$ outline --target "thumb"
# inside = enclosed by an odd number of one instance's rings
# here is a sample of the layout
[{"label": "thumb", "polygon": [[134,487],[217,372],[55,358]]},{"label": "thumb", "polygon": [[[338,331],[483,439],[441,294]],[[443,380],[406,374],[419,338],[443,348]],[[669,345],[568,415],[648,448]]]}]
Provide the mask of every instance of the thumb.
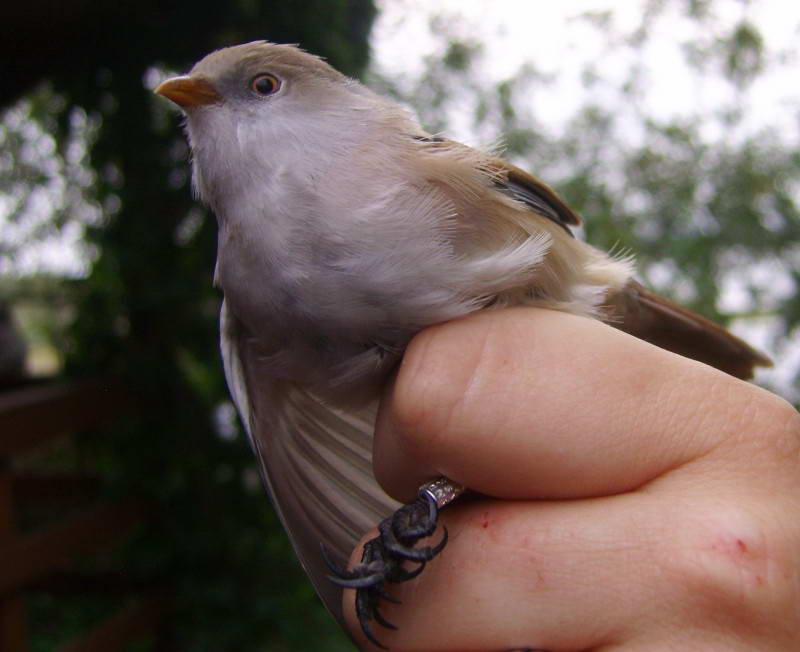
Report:
[{"label": "thumb", "polygon": [[749,425],[747,407],[757,395],[781,399],[705,365],[662,350],[594,320],[544,309],[517,308],[484,312],[425,330],[412,341],[393,384],[385,392],[377,421],[374,454],[375,476],[390,495],[408,501],[421,483],[442,474],[480,493],[500,498],[568,498],[607,495],[633,489],[676,467],[700,456]]}]

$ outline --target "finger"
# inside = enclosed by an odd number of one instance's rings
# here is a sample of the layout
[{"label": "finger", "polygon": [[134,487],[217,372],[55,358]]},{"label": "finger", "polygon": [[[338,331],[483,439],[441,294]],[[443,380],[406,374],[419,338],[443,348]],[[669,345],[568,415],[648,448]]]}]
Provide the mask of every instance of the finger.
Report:
[{"label": "finger", "polygon": [[559,312],[526,307],[483,313],[428,329],[412,340],[396,379],[383,396],[376,429],[374,460],[375,475],[389,493],[401,500],[409,500],[419,483],[443,474],[477,491],[503,498],[602,496],[638,487],[668,470],[704,455],[725,439],[747,430],[756,414],[747,407],[768,393],[716,370],[658,348],[598,322]]},{"label": "finger", "polygon": [[[708,555],[705,538],[686,527],[675,527],[682,517],[679,506],[667,510],[656,498],[626,495],[586,501],[554,502],[507,502],[484,500],[455,505],[441,514],[451,536],[445,553],[427,565],[425,572],[412,582],[386,587],[403,604],[398,606],[382,600],[381,615],[399,628],[394,632],[372,623],[377,638],[393,650],[504,650],[519,649],[578,650],[614,647],[646,634],[651,643],[673,631],[677,612],[712,610],[714,622],[723,632],[740,613],[734,600],[721,600],[719,591],[698,590],[697,583],[684,581],[687,576],[702,573]],[[344,596],[345,617],[352,632],[363,641],[354,611],[354,591]],[[636,511],[632,516],[630,503],[636,499]],[[741,600],[741,586],[732,594]],[[680,634],[690,636],[688,625]]]}]

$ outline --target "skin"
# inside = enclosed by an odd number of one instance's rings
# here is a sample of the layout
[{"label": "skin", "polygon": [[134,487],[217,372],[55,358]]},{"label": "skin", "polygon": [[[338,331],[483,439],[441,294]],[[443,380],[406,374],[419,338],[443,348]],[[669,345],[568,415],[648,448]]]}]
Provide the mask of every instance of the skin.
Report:
[{"label": "skin", "polygon": [[[420,483],[443,474],[483,494],[457,503],[440,513],[451,535],[447,548],[417,580],[388,588],[404,605],[384,604],[380,612],[400,628],[396,633],[376,626],[379,639],[393,650],[507,650],[527,648],[554,650],[795,650],[800,648],[800,429],[799,413],[779,397],[704,365],[661,350],[596,321],[548,310],[518,308],[488,312],[428,329],[414,338],[395,379],[383,396],[375,439],[374,466],[377,479],[395,499],[410,501]],[[368,650],[353,611],[354,591],[345,591],[344,608],[352,635]],[[360,560],[360,545],[350,563]]]}]

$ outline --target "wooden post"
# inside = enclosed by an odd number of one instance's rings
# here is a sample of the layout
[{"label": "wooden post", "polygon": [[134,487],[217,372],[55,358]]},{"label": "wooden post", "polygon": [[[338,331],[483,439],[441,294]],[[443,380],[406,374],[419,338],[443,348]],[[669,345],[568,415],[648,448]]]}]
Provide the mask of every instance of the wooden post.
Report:
[{"label": "wooden post", "polygon": [[[28,651],[26,621],[27,617],[24,599],[19,594],[10,593],[0,597],[0,650],[5,651],[24,652]],[[13,543],[18,535],[16,527],[16,518],[14,506],[14,495],[13,476],[5,460],[0,460],[0,548]]]},{"label": "wooden post", "polygon": [[[49,383],[0,393],[0,652],[30,652],[25,591],[46,590],[49,584],[59,586],[59,577],[68,590],[80,593],[80,580],[86,580],[89,587],[99,577],[75,575],[72,579],[67,571],[77,557],[105,548],[126,535],[147,516],[147,506],[135,500],[87,503],[97,482],[93,478],[71,474],[17,477],[12,472],[11,459],[31,449],[48,444],[55,437],[113,422],[123,413],[135,409],[135,401],[120,382],[109,378],[72,383]],[[126,649],[130,641],[147,634],[158,634],[164,623],[163,613],[167,600],[150,586],[150,591],[124,606],[62,649],[71,652],[108,652]],[[29,532],[21,533],[17,527],[17,505],[25,498],[49,501],[82,495],[81,505]],[[141,594],[141,587],[128,585],[123,593]]]}]

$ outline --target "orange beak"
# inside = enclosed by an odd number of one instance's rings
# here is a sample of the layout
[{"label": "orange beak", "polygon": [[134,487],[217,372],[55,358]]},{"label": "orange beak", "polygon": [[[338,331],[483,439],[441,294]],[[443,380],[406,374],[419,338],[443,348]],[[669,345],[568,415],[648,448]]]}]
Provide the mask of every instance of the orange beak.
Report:
[{"label": "orange beak", "polygon": [[213,86],[202,78],[195,78],[187,75],[171,78],[161,83],[153,92],[163,96],[183,108],[189,108],[198,106],[214,104],[222,102],[222,98]]}]

